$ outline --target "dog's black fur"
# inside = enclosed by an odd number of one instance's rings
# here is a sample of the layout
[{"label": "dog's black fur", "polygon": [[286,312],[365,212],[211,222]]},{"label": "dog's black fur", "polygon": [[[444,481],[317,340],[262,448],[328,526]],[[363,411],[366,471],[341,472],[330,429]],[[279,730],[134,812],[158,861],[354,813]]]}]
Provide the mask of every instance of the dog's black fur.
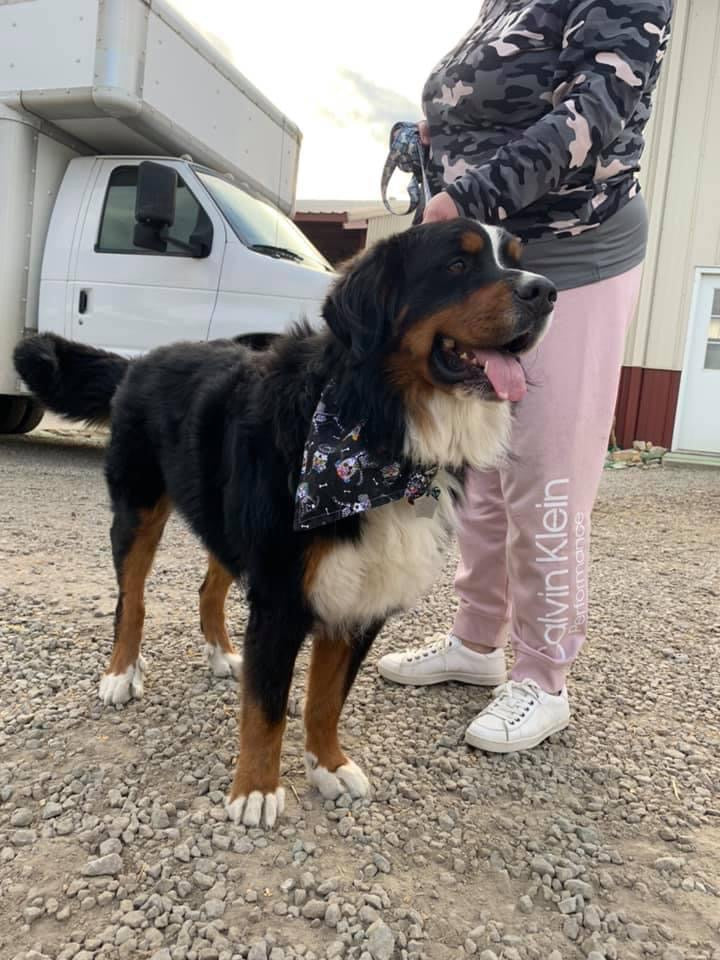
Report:
[{"label": "dog's black fur", "polygon": [[[180,343],[162,347],[134,361],[47,333],[21,342],[14,353],[18,373],[48,408],[75,420],[108,421],[113,407],[112,432],[106,471],[114,508],[126,515],[125,524],[132,528],[135,511],[151,508],[165,491],[195,532],[234,575],[251,574],[271,543],[294,555],[301,554],[306,534],[292,532],[295,487],[310,422],[321,392],[331,377],[337,381],[339,404],[348,423],[366,420],[365,435],[370,448],[383,447],[390,457],[402,456],[405,427],[403,395],[390,386],[382,360],[405,329],[430,311],[438,311],[509,272],[486,258],[474,269],[459,275],[446,269],[458,252],[458,236],[476,225],[460,220],[415,228],[377,245],[337,281],[323,309],[329,330],[315,332],[303,323],[286,336],[262,339],[260,352],[253,337],[209,343]],[[359,521],[350,517],[334,525],[333,536],[354,537]],[[398,324],[401,305],[407,308]]]},{"label": "dog's black fur", "polygon": [[106,422],[109,417],[111,400],[127,371],[128,361],[122,356],[66,340],[51,333],[22,340],[15,349],[14,360],[16,370],[48,408],[71,419],[97,423]]},{"label": "dog's black fur", "polygon": [[[208,549],[234,577],[246,577],[251,612],[245,643],[245,683],[272,724],[283,716],[296,653],[315,620],[303,587],[304,555],[314,539],[357,541],[365,521],[356,515],[310,533],[293,531],[294,498],[305,440],[321,392],[331,377],[336,381],[339,405],[348,424],[364,420],[367,445],[384,448],[391,457],[402,456],[407,417],[404,394],[388,380],[386,360],[406,332],[429,315],[451,309],[487,286],[518,283],[519,271],[496,260],[486,240],[483,252],[472,256],[463,250],[462,237],[483,232],[475,222],[461,220],[413,228],[374,247],[338,278],[324,305],[326,328],[319,332],[302,323],[287,335],[246,346],[233,340],[168,345],[132,361],[46,333],[19,344],[15,356],[17,371],[48,408],[73,418],[113,422],[106,469],[114,516],[111,539],[118,578],[143,516],[166,495]],[[357,624],[356,651],[345,683],[348,688],[381,623]],[[507,330],[507,342],[528,336],[540,321],[519,312],[516,327]]]}]

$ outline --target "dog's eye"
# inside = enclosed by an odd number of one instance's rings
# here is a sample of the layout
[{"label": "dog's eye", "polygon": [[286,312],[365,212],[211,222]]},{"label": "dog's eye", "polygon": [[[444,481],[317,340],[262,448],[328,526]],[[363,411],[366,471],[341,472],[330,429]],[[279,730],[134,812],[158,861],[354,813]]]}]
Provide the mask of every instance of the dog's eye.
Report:
[{"label": "dog's eye", "polygon": [[465,271],[467,266],[465,261],[461,258],[457,258],[448,264],[448,271],[454,274],[459,274]]}]

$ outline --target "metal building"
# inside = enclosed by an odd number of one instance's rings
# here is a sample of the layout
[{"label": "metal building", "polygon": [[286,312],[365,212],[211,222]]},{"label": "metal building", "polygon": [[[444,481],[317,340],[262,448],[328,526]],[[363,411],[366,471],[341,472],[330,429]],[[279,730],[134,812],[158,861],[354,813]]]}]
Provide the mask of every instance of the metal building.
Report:
[{"label": "metal building", "polygon": [[617,435],[626,445],[635,439],[647,439],[672,448],[677,458],[720,460],[720,3],[716,0],[677,0],[670,48],[658,91],[642,179],[651,214],[649,245],[637,315],[629,331],[618,403]]}]

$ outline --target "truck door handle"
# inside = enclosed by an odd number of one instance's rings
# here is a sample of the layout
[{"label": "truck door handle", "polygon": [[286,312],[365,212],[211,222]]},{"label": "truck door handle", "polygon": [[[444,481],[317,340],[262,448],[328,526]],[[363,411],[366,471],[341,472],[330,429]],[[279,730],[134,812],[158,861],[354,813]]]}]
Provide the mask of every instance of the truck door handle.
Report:
[{"label": "truck door handle", "polygon": [[80,290],[79,295],[78,312],[81,314],[85,314],[87,310],[88,300],[88,294],[86,290]]}]

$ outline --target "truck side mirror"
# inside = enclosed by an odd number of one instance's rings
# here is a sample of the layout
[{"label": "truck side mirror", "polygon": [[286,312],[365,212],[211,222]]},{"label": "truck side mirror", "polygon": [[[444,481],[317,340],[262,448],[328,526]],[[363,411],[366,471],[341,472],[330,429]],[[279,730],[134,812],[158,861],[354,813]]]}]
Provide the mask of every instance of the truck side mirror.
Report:
[{"label": "truck side mirror", "polygon": [[175,207],[177,184],[177,172],[170,167],[150,161],[143,161],[138,167],[135,213],[134,244],[139,247],[165,253],[167,245],[161,235],[163,230],[173,225],[175,218]]},{"label": "truck side mirror", "polygon": [[170,167],[150,161],[143,161],[138,168],[135,216],[136,222],[147,224],[158,230],[173,225],[175,218],[175,208],[177,184],[177,172]]},{"label": "truck side mirror", "polygon": [[136,223],[133,232],[133,245],[144,250],[150,250],[161,253],[166,253],[167,249],[167,242],[156,227],[146,223]]}]

